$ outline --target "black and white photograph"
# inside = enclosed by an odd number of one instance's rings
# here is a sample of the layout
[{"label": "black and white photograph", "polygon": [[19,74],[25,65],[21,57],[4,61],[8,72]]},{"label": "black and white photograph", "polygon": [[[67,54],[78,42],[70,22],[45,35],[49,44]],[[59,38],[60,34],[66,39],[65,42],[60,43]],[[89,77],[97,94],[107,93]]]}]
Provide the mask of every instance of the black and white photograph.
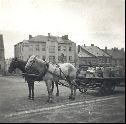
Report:
[{"label": "black and white photograph", "polygon": [[0,0],[0,123],[125,123],[125,0]]}]

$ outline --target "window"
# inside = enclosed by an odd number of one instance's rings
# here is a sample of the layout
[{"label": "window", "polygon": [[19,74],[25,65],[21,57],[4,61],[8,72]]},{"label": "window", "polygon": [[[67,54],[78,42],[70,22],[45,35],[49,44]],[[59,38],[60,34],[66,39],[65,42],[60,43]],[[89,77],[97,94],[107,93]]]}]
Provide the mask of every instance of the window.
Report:
[{"label": "window", "polygon": [[99,62],[101,63],[102,62],[102,58],[99,58]]},{"label": "window", "polygon": [[49,53],[55,53],[55,46],[50,46],[49,49]]},{"label": "window", "polygon": [[33,46],[31,45],[29,45],[29,51],[33,51]]},{"label": "window", "polygon": [[58,46],[58,51],[61,51],[61,46]]},{"label": "window", "polygon": [[20,47],[20,53],[21,51],[21,45]]},{"label": "window", "polygon": [[66,51],[66,46],[63,46],[63,51]]},{"label": "window", "polygon": [[69,61],[72,61],[72,56],[69,56]]},{"label": "window", "polygon": [[69,47],[69,51],[72,51],[72,47]]},{"label": "window", "polygon": [[42,47],[42,51],[46,51],[46,44],[43,44]]},{"label": "window", "polygon": [[22,47],[22,52],[23,50],[23,45]]},{"label": "window", "polygon": [[110,58],[107,58],[107,63],[110,63]]},{"label": "window", "polygon": [[67,57],[65,55],[64,57],[64,61],[67,61]]},{"label": "window", "polygon": [[94,60],[92,60],[93,63],[97,63],[96,62],[95,58]]},{"label": "window", "polygon": [[39,51],[39,45],[36,45],[36,49],[35,47],[36,51]]},{"label": "window", "polygon": [[87,60],[85,60],[85,64],[87,65]]},{"label": "window", "polygon": [[104,58],[104,62],[107,63],[107,58]]},{"label": "window", "polygon": [[49,61],[51,62],[55,62],[55,56],[49,56]]}]

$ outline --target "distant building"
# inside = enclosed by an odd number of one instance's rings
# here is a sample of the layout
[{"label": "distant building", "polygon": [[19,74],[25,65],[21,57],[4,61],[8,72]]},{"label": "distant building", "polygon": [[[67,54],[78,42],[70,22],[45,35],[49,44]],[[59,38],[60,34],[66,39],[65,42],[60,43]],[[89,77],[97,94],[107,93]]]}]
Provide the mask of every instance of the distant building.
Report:
[{"label": "distant building", "polygon": [[23,60],[27,60],[33,54],[38,56],[38,58],[42,59],[46,59],[44,60],[49,61],[55,63],[69,62],[75,65],[76,57],[76,44],[70,40],[68,39],[68,35],[63,36],[61,37],[51,36],[49,32],[48,35],[49,36],[39,35],[38,35],[34,37],[31,36],[33,35],[29,35],[29,39],[27,40],[23,40],[23,41],[18,43],[14,46],[15,56]]},{"label": "distant building", "polygon": [[4,46],[3,35],[0,34],[0,74],[5,75],[5,59],[4,50]]},{"label": "distant building", "polygon": [[12,60],[12,58],[7,58],[9,59],[5,59],[5,69],[6,75],[10,75],[10,73],[8,71],[10,64]]},{"label": "distant building", "polygon": [[78,53],[78,62],[79,66],[111,66],[112,59],[111,55],[110,55],[98,47],[96,46],[93,45],[95,44],[91,44],[91,46],[84,46],[86,45],[82,46],[78,45],[77,51]]},{"label": "distant building", "polygon": [[111,55],[112,57],[112,65],[115,66],[121,66],[125,67],[125,55],[124,48],[119,49],[115,47],[111,49],[107,49],[107,47],[105,47],[104,51]]}]

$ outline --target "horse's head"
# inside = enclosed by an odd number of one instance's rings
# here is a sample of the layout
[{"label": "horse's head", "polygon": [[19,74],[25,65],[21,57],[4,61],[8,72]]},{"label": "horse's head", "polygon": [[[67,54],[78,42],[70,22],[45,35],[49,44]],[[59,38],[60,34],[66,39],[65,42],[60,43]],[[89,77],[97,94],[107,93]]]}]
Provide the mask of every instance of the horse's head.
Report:
[{"label": "horse's head", "polygon": [[25,66],[26,71],[29,72],[29,70],[35,66],[36,62],[36,56],[34,55],[32,55],[28,60]]},{"label": "horse's head", "polygon": [[17,58],[13,58],[11,62],[10,61],[10,65],[8,71],[10,73],[12,73],[18,66],[18,59]]}]

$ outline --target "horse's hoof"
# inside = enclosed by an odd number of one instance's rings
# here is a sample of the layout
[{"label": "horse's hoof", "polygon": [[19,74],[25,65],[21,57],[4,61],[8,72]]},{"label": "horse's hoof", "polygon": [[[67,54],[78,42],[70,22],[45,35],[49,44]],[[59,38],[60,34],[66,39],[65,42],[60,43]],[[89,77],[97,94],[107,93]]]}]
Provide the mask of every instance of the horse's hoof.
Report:
[{"label": "horse's hoof", "polygon": [[34,97],[32,97],[31,100],[34,100]]},{"label": "horse's hoof", "polygon": [[28,97],[29,101],[31,98],[29,95]]},{"label": "horse's hoof", "polygon": [[54,102],[53,99],[49,99],[48,102],[49,103],[53,103]]},{"label": "horse's hoof", "polygon": [[75,100],[75,97],[72,97],[71,100]]},{"label": "horse's hoof", "polygon": [[59,93],[56,93],[56,96],[59,96]]},{"label": "horse's hoof", "polygon": [[70,101],[71,100],[75,100],[75,97],[69,96]]}]

